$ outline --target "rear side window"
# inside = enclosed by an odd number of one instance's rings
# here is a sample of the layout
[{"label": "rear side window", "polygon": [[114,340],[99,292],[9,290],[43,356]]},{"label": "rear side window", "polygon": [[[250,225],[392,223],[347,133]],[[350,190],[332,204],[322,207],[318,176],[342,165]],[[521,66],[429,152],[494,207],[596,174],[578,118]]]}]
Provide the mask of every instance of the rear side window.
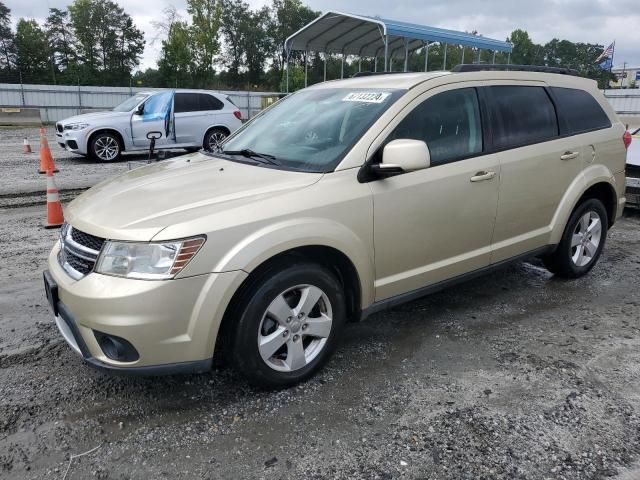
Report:
[{"label": "rear side window", "polygon": [[198,94],[199,100],[199,110],[207,111],[212,110],[219,110],[223,109],[224,104],[217,98],[212,95],[206,94]]},{"label": "rear side window", "polygon": [[199,110],[198,103],[198,99],[196,94],[190,93],[175,93],[174,106],[175,113],[179,113],[197,111]]},{"label": "rear side window", "polygon": [[561,133],[571,135],[610,127],[611,123],[608,117],[598,102],[587,92],[582,90],[576,89],[556,87],[550,87],[560,116],[566,123],[562,130],[568,130]]},{"label": "rear side window", "polygon": [[558,122],[553,104],[544,88],[529,86],[493,86],[488,88],[490,95],[491,123],[494,149],[500,150],[528,145],[556,138],[559,134]]},{"label": "rear side window", "polygon": [[387,141],[398,139],[412,139],[424,141],[429,148],[432,166],[451,162],[472,156],[481,153],[483,149],[482,132],[477,94],[475,88],[465,88],[441,93],[426,100],[419,105],[404,118],[391,134]]}]

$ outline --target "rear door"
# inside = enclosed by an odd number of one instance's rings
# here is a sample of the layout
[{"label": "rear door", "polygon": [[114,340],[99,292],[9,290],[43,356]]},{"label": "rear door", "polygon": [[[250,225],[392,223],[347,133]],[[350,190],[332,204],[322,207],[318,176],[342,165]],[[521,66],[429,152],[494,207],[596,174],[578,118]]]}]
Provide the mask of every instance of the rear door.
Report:
[{"label": "rear door", "polygon": [[218,111],[223,107],[222,102],[212,95],[207,93],[197,92],[177,92],[175,100],[176,130],[176,139],[179,144],[187,144],[202,147],[204,136],[209,127],[218,123],[217,118]]},{"label": "rear door", "polygon": [[174,119],[173,116],[173,103],[174,91],[165,91],[151,96],[144,102],[141,111],[133,113],[130,120],[132,137],[133,144],[137,147],[149,148],[150,142],[146,135],[152,132],[158,132],[162,135],[155,143],[156,147],[169,147],[175,144]]},{"label": "rear door", "polygon": [[552,99],[545,85],[534,82],[518,84],[490,86],[482,89],[490,115],[492,148],[500,162],[500,176],[499,199],[492,249],[492,264],[546,246],[550,237],[552,220],[562,198],[573,181],[577,181],[583,166],[584,149],[580,140],[573,137],[561,137],[557,113]]}]

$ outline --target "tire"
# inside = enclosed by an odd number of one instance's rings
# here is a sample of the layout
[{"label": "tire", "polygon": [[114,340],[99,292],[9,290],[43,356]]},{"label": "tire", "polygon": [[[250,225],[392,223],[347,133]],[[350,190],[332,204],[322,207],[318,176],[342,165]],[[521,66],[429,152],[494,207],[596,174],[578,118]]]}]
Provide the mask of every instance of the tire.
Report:
[{"label": "tire", "polygon": [[108,132],[100,132],[92,137],[89,146],[89,156],[96,161],[105,162],[110,162],[117,161],[121,158],[122,146],[120,140],[115,134]]},{"label": "tire", "polygon": [[194,153],[199,151],[201,149],[198,147],[188,147],[184,149],[189,153]]},{"label": "tire", "polygon": [[265,388],[279,388],[291,386],[308,378],[318,371],[330,356],[341,335],[346,318],[345,297],[340,281],[327,269],[317,264],[303,262],[266,271],[251,283],[238,303],[240,314],[233,330],[231,356],[235,367],[251,384]]},{"label": "tire", "polygon": [[602,201],[592,198],[584,201],[576,207],[567,224],[561,240],[556,249],[552,254],[543,257],[544,264],[548,270],[560,277],[567,278],[578,278],[589,272],[598,261],[605,243],[608,229],[608,216]]},{"label": "tire", "polygon": [[203,148],[207,151],[215,151],[216,149],[229,134],[226,130],[222,128],[216,127],[216,128],[209,129],[205,135],[203,143]]}]

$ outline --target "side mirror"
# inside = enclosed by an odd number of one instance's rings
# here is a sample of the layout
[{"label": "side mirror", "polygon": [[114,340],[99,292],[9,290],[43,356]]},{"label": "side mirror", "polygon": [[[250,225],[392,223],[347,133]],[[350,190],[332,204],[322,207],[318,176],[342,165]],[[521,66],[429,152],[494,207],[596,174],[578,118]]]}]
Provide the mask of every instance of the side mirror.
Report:
[{"label": "side mirror", "polygon": [[382,163],[370,165],[376,174],[383,177],[396,175],[429,168],[430,164],[430,153],[428,147],[424,141],[409,139],[400,139],[392,141],[384,147],[382,158]]},{"label": "side mirror", "polygon": [[134,114],[139,115],[143,115],[144,111],[144,104],[142,104],[138,106],[135,111]]}]

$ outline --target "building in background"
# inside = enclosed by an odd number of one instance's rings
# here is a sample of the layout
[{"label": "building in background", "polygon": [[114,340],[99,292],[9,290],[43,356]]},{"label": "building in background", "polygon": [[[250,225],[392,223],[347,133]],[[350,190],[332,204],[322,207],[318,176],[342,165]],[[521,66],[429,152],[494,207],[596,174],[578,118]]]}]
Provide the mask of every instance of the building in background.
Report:
[{"label": "building in background", "polygon": [[612,72],[616,77],[617,81],[613,81],[609,84],[614,88],[636,88],[640,87],[640,66],[632,66],[625,64],[612,68]]}]

